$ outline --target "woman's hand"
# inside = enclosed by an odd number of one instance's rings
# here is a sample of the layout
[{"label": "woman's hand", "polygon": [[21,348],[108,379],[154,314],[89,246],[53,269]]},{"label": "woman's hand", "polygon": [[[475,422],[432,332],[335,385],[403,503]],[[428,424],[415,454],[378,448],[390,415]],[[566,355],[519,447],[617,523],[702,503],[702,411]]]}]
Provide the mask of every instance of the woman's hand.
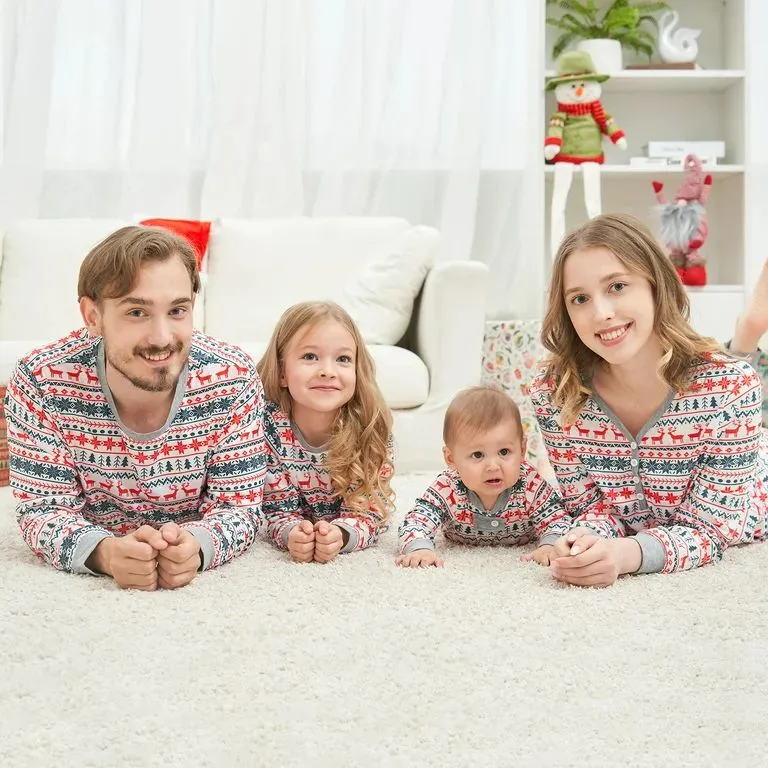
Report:
[{"label": "woman's hand", "polygon": [[615,583],[620,572],[618,559],[616,550],[614,546],[615,540],[610,540],[585,531],[571,547],[571,554],[554,559],[550,567],[553,577],[559,581],[579,586],[607,587]]}]

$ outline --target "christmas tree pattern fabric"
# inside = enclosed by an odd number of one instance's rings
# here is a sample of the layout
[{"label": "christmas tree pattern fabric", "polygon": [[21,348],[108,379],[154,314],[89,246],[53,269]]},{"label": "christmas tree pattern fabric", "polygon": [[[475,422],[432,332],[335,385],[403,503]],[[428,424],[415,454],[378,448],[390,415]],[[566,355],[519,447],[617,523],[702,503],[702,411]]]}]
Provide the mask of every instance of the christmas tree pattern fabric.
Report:
[{"label": "christmas tree pattern fabric", "polygon": [[[327,452],[324,446],[318,447],[310,446],[297,427],[276,403],[268,402],[265,411],[264,427],[267,446],[267,475],[264,492],[264,511],[268,536],[279,548],[287,548],[288,535],[293,527],[305,519],[315,523],[323,519],[342,528],[349,538],[341,550],[342,554],[371,546],[387,528],[372,498],[366,513],[355,512],[345,507],[342,499],[333,488],[330,475],[325,466]],[[392,442],[390,438],[390,459],[381,469],[381,476],[388,479],[393,473]]]},{"label": "christmas tree pattern fabric", "polygon": [[37,556],[61,570],[90,574],[85,562],[98,543],[107,536],[122,536],[146,524],[157,527],[172,520],[188,530],[200,540],[203,568],[216,567],[245,551],[255,539],[263,519],[262,500],[266,461],[263,427],[263,388],[252,361],[240,350],[195,331],[188,360],[180,376],[169,418],[161,429],[148,434],[135,433],[122,424],[106,381],[103,342],[82,329],[21,359],[9,382],[5,404],[10,452],[11,483],[17,503],[17,518],[25,541]]},{"label": "christmas tree pattern fabric", "polygon": [[542,544],[551,544],[571,529],[571,521],[556,490],[527,462],[521,462],[521,475],[515,485],[501,493],[492,510],[486,510],[477,494],[467,488],[455,470],[444,470],[417,501],[399,528],[400,553],[407,554],[418,549],[434,549],[435,534],[441,529],[446,539],[459,544],[480,545],[518,545],[537,540]]},{"label": "christmas tree pattern fabric", "polygon": [[633,436],[597,394],[590,396],[572,425],[560,426],[560,410],[553,402],[554,383],[540,375],[530,389],[535,414],[573,527],[585,527],[604,537],[636,536],[642,551],[641,572],[667,572],[689,569],[719,560],[728,546],[763,539],[768,498],[768,441],[761,424],[761,390],[759,377],[748,363],[716,355],[693,366],[685,392],[671,392],[652,418]]}]

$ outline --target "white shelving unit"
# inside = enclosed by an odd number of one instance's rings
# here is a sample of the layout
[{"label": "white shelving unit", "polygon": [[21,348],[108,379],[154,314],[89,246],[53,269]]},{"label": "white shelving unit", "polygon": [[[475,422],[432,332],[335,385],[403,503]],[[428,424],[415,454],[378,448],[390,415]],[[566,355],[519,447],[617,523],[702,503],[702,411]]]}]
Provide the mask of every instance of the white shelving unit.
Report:
[{"label": "white shelving unit", "polygon": [[[768,146],[762,121],[768,114],[762,103],[762,77],[768,78],[768,46],[762,38],[768,23],[768,0],[675,0],[672,4],[680,15],[679,25],[701,29],[697,70],[659,70],[631,69],[616,73],[603,84],[603,106],[625,133],[629,148],[623,152],[606,140],[602,187],[603,211],[628,211],[646,221],[655,232],[658,228],[657,204],[650,181],[662,181],[670,198],[684,177],[678,169],[629,166],[629,157],[643,155],[642,146],[650,140],[725,140],[726,156],[722,163],[709,169],[715,179],[707,206],[711,233],[701,253],[706,254],[709,284],[701,289],[690,289],[693,323],[702,332],[724,340],[730,337],[735,322],[768,250],[762,243],[760,222],[768,202]],[[556,71],[550,55],[558,31],[546,26],[543,11],[534,21],[539,25],[542,44],[541,92],[539,103],[542,156],[541,188],[546,226],[541,249],[546,261],[543,278],[548,279],[550,262],[549,225],[553,167],[543,164],[543,143],[549,118],[555,110],[554,94],[542,90],[547,77]],[[576,170],[568,201],[567,227],[576,226],[586,220],[581,174]],[[625,53],[625,64],[646,63]]]}]

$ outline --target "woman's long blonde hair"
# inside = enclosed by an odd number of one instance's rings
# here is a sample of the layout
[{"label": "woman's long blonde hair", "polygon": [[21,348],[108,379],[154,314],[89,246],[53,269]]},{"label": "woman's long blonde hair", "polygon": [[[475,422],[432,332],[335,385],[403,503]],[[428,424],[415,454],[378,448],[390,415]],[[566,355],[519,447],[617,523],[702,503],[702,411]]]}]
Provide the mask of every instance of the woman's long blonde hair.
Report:
[{"label": "woman's long blonde hair", "polygon": [[555,258],[550,282],[547,308],[542,327],[542,344],[550,352],[544,362],[544,376],[554,382],[554,403],[560,408],[563,426],[571,424],[591,394],[581,378],[586,374],[590,377],[602,358],[583,344],[576,332],[568,314],[564,296],[564,268],[566,260],[574,252],[588,249],[605,248],[611,251],[631,273],[639,274],[650,282],[654,299],[654,331],[664,352],[659,364],[659,372],[664,381],[675,391],[683,390],[692,365],[724,350],[718,342],[697,333],[689,324],[690,306],[688,297],[669,259],[649,230],[639,219],[627,214],[616,213],[597,216],[571,232],[563,239]]},{"label": "woman's long blonde hair", "polygon": [[341,497],[345,505],[354,512],[368,513],[372,501],[384,522],[392,511],[394,493],[390,486],[391,467],[390,447],[392,416],[375,379],[375,366],[356,325],[348,313],[335,302],[301,302],[288,308],[277,323],[266,351],[257,365],[267,399],[277,403],[289,419],[292,414],[292,399],[287,387],[281,386],[284,358],[287,348],[296,335],[322,320],[333,319],[352,335],[356,348],[355,361],[356,383],[353,397],[340,408],[332,428],[325,467],[329,472],[333,488]]}]

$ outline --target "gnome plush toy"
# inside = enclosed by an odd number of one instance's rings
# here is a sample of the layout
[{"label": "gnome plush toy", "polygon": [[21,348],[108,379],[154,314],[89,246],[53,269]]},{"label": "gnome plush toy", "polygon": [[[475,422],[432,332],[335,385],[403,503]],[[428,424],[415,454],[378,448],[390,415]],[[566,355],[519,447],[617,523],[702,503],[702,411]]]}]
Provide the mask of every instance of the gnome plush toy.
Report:
[{"label": "gnome plush toy", "polygon": [[545,160],[555,163],[554,184],[551,207],[551,249],[554,256],[565,233],[565,211],[575,166],[582,166],[585,203],[589,219],[601,214],[600,167],[604,161],[602,142],[604,135],[622,149],[626,149],[627,143],[623,132],[605,111],[601,102],[602,89],[600,83],[609,79],[609,75],[597,73],[588,52],[569,51],[558,57],[558,74],[547,81],[546,90],[554,90],[558,109],[550,118],[544,146]]},{"label": "gnome plush toy", "polygon": [[668,201],[663,190],[664,184],[658,181],[651,182],[657,199],[660,204],[660,229],[659,238],[668,250],[668,254],[680,277],[683,284],[690,286],[702,286],[707,284],[707,276],[705,259],[699,250],[704,244],[708,235],[708,222],[705,207],[712,184],[712,176],[703,174],[701,161],[695,154],[689,154],[684,159],[685,178],[676,192],[672,201]]}]

